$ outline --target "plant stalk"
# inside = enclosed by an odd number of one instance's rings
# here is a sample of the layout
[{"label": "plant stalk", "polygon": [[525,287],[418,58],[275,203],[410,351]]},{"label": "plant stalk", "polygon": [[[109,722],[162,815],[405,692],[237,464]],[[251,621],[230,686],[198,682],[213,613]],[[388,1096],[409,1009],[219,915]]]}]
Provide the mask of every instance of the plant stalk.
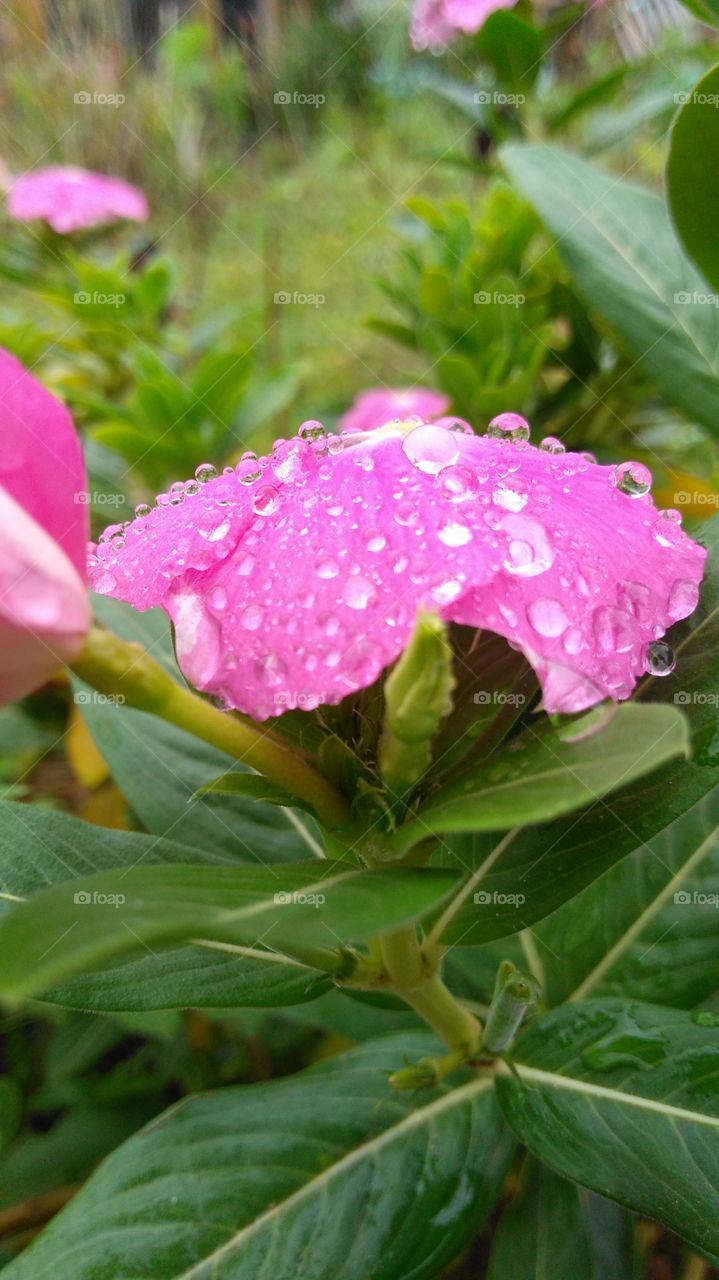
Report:
[{"label": "plant stalk", "polygon": [[122,697],[129,706],[151,713],[207,742],[252,768],[311,806],[321,821],[331,830],[348,822],[349,808],[339,791],[317,771],[310,761],[269,730],[244,717],[222,711],[180,684],[139,645],[126,641],[107,630],[93,626],[87,637],[83,650],[70,666],[76,675],[104,695]]}]

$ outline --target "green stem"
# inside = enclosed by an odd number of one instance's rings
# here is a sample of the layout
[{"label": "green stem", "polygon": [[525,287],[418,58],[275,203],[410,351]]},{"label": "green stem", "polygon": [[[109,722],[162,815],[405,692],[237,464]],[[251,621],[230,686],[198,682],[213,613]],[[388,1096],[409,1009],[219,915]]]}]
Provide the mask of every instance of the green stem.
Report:
[{"label": "green stem", "polygon": [[319,819],[331,829],[348,822],[349,809],[340,792],[318,772],[310,761],[273,733],[248,719],[220,711],[195,693],[177,683],[167,671],[139,646],[98,627],[92,627],[80,656],[70,665],[77,676],[103,694],[121,696],[129,706],[151,713],[211,744],[254,769],[313,807]]},{"label": "green stem", "polygon": [[445,985],[438,973],[436,973],[417,991],[403,991],[399,993],[433,1029],[455,1054],[459,1054],[462,1059],[473,1055],[479,1047],[481,1036],[481,1027],[476,1018],[462,1006]]}]

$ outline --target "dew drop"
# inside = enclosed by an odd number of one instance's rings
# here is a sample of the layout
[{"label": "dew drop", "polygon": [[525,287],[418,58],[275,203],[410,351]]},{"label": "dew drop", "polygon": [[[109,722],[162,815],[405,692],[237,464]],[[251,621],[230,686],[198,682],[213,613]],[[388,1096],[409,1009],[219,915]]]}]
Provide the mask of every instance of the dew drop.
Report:
[{"label": "dew drop", "polygon": [[433,425],[423,425],[412,430],[404,439],[402,445],[403,451],[412,464],[421,472],[431,475],[437,475],[444,469],[455,464],[460,456],[459,448],[454,433]]},{"label": "dew drop", "polygon": [[540,635],[547,638],[554,638],[563,634],[569,623],[569,618],[560,602],[549,598],[541,598],[531,602],[527,609],[527,615],[530,623],[536,632]]},{"label": "dew drop", "polygon": [[697,605],[699,597],[699,587],[695,582],[684,580],[676,580],[672,586],[668,604],[668,616],[674,622],[685,618],[693,612]]},{"label": "dew drop", "polygon": [[92,584],[94,590],[101,594],[109,594],[116,588],[116,579],[111,573],[106,571],[97,576]]},{"label": "dew drop", "polygon": [[629,461],[617,465],[613,470],[612,480],[614,484],[619,491],[630,497],[640,497],[648,493],[651,488],[652,478],[651,473],[648,468],[639,462]]},{"label": "dew drop", "polygon": [[213,610],[220,612],[226,608],[227,602],[227,593],[224,587],[218,585],[211,588],[207,597],[208,603]]},{"label": "dew drop", "polygon": [[508,511],[517,512],[521,511],[528,502],[528,493],[525,485],[520,479],[510,478],[499,482],[492,494],[494,504]]},{"label": "dew drop", "polygon": [[331,558],[321,557],[316,563],[316,571],[319,578],[328,580],[337,577],[340,571],[337,561]]},{"label": "dew drop", "polygon": [[386,546],[386,538],[382,535],[374,535],[367,543],[367,551],[374,553],[377,553],[383,550]]},{"label": "dew drop", "polygon": [[552,436],[547,436],[542,439],[539,446],[540,450],[547,453],[555,455],[562,454],[566,451],[566,447],[558,437]]},{"label": "dew drop", "polygon": [[666,641],[658,640],[649,643],[646,648],[645,655],[645,670],[653,676],[662,677],[669,675],[675,668],[676,662],[673,649]]},{"label": "dew drop", "polygon": [[260,487],[254,494],[252,498],[252,506],[254,511],[257,515],[266,516],[273,514],[277,509],[279,505],[279,496],[277,488],[273,485],[267,484]]},{"label": "dew drop", "polygon": [[243,628],[248,631],[255,631],[259,629],[264,619],[264,610],[258,605],[253,603],[247,606],[240,616],[240,622]]},{"label": "dew drop", "polygon": [[358,610],[362,610],[372,603],[376,596],[376,590],[372,582],[363,576],[359,575],[349,578],[343,587],[342,598],[349,607]]},{"label": "dew drop", "polygon": [[447,501],[458,503],[475,498],[479,488],[477,479],[473,472],[468,468],[460,464],[447,467],[440,474],[437,481],[440,493]]},{"label": "dew drop", "polygon": [[135,517],[140,518],[144,518],[150,514],[151,514],[153,508],[148,503],[140,503],[135,507],[134,512]]},{"label": "dew drop", "polygon": [[530,437],[530,427],[526,420],[520,415],[513,413],[503,413],[493,418],[489,423],[486,434],[489,438],[502,440],[517,443],[528,441]]},{"label": "dew drop", "polygon": [[212,464],[206,463],[202,463],[195,469],[195,478],[200,484],[204,484],[214,479],[217,474],[216,469]]},{"label": "dew drop", "polygon": [[322,423],[317,420],[308,420],[301,424],[298,430],[298,435],[301,440],[311,443],[323,440],[326,435],[325,429]]},{"label": "dew drop", "polygon": [[470,529],[459,523],[455,522],[451,522],[440,528],[437,535],[440,541],[445,545],[449,547],[457,547],[465,545],[472,539],[472,533]]}]

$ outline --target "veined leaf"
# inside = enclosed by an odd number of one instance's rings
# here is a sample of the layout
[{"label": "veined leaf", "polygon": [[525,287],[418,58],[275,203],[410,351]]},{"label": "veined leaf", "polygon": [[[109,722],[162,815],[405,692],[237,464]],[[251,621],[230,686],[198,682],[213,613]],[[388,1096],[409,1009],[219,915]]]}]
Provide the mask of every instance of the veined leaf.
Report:
[{"label": "veined leaf", "polygon": [[619,335],[623,347],[666,398],[716,435],[719,418],[719,308],[706,304],[706,283],[680,247],[663,201],[650,192],[604,172],[567,151],[555,147],[514,145],[503,148],[501,156],[513,183],[533,205],[557,241],[558,248],[585,299]]},{"label": "veined leaf", "polygon": [[713,1258],[719,1253],[719,1221],[716,1190],[719,1179],[719,1040],[715,1029],[694,1024],[689,1014],[621,1000],[594,1001],[566,1007],[538,1020],[522,1038],[497,1083],[499,1099],[509,1123],[533,1153],[558,1172],[644,1215],[658,1219],[680,1234],[695,1249]]},{"label": "veined leaf", "polygon": [[7,912],[0,924],[0,996],[12,1001],[41,992],[80,973],[132,955],[192,940],[258,949],[268,947],[302,959],[330,972],[339,967],[339,948],[427,914],[429,908],[447,896],[459,877],[453,872],[428,870],[366,871],[333,863],[310,862],[277,868],[231,867],[169,864],[161,868],[138,866],[53,886]]},{"label": "veined leaf", "polygon": [[186,1099],[114,1152],[74,1201],[24,1254],[6,1268],[8,1280],[113,1280],[121,1273],[163,1280],[255,1280],[270,1262],[273,1280],[338,1280],[432,1280],[475,1233],[496,1199],[513,1153],[513,1142],[502,1123],[490,1080],[475,1078],[457,1088],[425,1095],[417,1102],[388,1089],[387,1075],[407,1053],[436,1052],[436,1041],[420,1032],[376,1040],[301,1074],[268,1084],[231,1088]]}]

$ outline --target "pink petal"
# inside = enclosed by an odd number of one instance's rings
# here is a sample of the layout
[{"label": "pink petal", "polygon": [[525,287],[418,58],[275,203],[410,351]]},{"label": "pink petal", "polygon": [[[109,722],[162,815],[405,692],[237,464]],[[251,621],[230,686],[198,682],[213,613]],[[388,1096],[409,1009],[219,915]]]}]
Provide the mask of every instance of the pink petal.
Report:
[{"label": "pink petal", "polygon": [[496,631],[528,656],[542,682],[546,710],[574,711],[607,697],[626,699],[646,664],[646,647],[694,608],[706,553],[671,519],[657,512],[648,494],[631,497],[615,485],[615,471],[577,454],[552,454],[525,444],[404,422],[366,436],[284,442],[261,466],[250,459],[183,497],[178,493],[124,530],[110,530],[92,558],[91,581],[95,589],[145,609],[160,604],[175,622],[179,662],[191,682],[260,720],[290,708],[339,702],[346,694],[369,685],[405,648],[419,607],[431,607],[447,619]]},{"label": "pink petal", "polygon": [[48,679],[60,665],[74,657],[80,648],[91,621],[89,606],[82,579],[64,551],[16,500],[0,485],[0,704],[20,697]]},{"label": "pink petal", "polygon": [[140,222],[145,221],[150,214],[144,192],[122,180],[72,166],[53,166],[31,171],[13,180],[7,193],[7,211],[13,219],[24,222],[39,219],[44,221],[59,234],[69,234],[75,231],[91,228],[121,219],[128,219]]},{"label": "pink petal", "polygon": [[341,432],[359,432],[373,429],[393,420],[417,416],[427,421],[446,413],[451,401],[443,393],[419,387],[409,389],[385,388],[368,390],[359,394],[352,405],[339,421],[338,428]]},{"label": "pink petal", "polygon": [[440,49],[451,42],[460,33],[475,34],[495,10],[514,7],[518,0],[415,0],[410,25],[410,37],[413,47],[419,51],[426,49]]},{"label": "pink petal", "polygon": [[83,580],[86,573],[86,550],[88,531],[87,506],[87,483],[81,448],[71,417],[64,405],[31,376],[16,358],[0,347],[0,427],[2,431],[3,447],[0,457],[0,484],[62,548]]}]

